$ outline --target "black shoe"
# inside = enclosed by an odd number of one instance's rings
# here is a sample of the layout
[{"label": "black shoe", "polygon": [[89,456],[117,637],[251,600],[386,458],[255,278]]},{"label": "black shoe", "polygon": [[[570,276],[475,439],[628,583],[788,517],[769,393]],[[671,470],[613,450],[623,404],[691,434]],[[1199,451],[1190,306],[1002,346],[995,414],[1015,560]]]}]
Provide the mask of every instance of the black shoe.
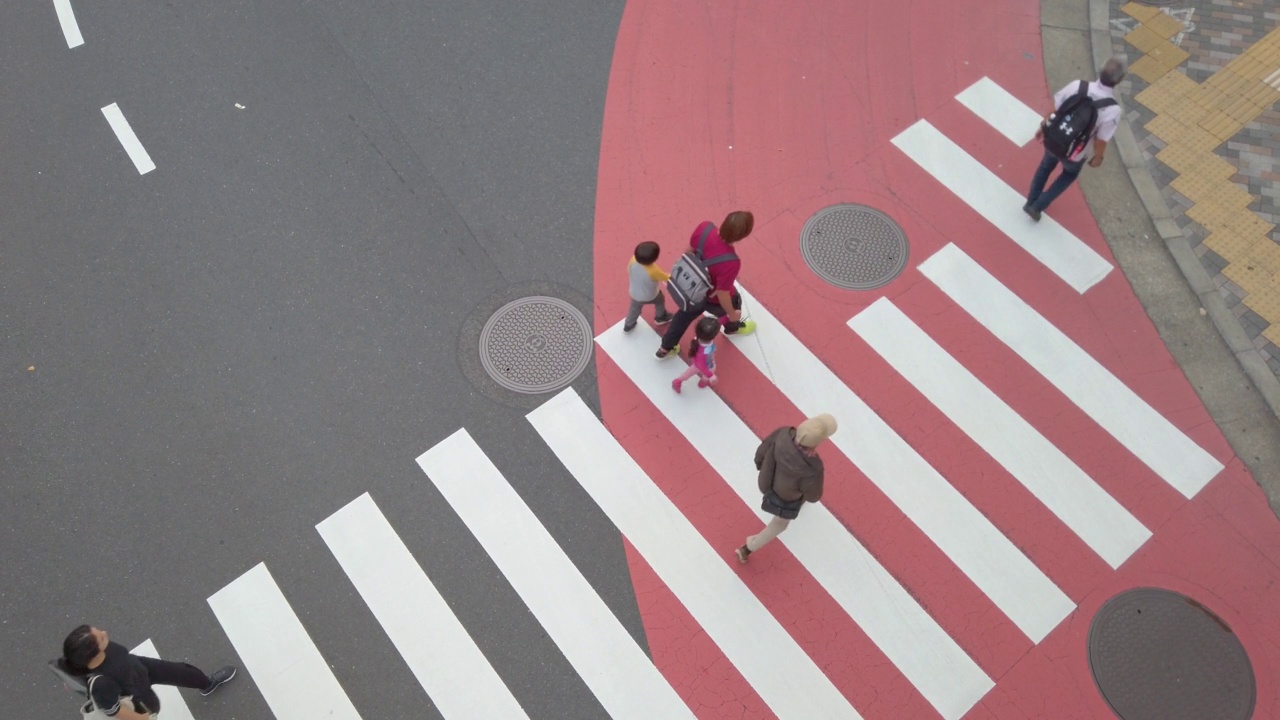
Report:
[{"label": "black shoe", "polygon": [[624,323],[623,328],[622,327],[624,333],[629,333],[635,329],[637,323],[632,323],[628,324]]},{"label": "black shoe", "polygon": [[655,324],[660,325],[669,324],[673,319],[674,315],[669,313],[659,316],[655,316],[654,320]]},{"label": "black shoe", "polygon": [[1035,208],[1030,203],[1026,203],[1022,208],[1025,213],[1030,216],[1033,221],[1039,222],[1042,214],[1041,211]]},{"label": "black shoe", "polygon": [[219,669],[210,675],[210,685],[200,691],[202,696],[207,696],[214,692],[217,688],[233,679],[235,677],[237,670],[234,666],[226,666]]}]

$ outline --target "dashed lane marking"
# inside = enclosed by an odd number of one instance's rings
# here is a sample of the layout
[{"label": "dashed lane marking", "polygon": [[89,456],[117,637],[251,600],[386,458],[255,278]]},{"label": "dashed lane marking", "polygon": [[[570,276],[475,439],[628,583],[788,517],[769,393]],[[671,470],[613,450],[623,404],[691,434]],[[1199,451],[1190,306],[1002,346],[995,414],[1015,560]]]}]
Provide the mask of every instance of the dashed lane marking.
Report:
[{"label": "dashed lane marking", "polygon": [[156,166],[134,132],[116,102],[101,109],[103,114],[140,174],[145,174],[155,169]]}]

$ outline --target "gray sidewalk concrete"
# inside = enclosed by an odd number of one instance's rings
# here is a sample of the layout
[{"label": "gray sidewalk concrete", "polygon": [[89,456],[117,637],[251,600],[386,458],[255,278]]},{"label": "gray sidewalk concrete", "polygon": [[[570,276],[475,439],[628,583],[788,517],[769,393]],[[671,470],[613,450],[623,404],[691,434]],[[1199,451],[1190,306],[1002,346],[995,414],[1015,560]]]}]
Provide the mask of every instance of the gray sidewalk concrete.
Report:
[{"label": "gray sidewalk concrete", "polygon": [[[1268,401],[1265,389],[1256,384],[1259,367],[1270,380],[1276,380],[1237,322],[1235,342],[1243,337],[1254,360],[1252,378],[1246,370],[1247,361],[1231,336],[1231,312],[1185,236],[1169,218],[1169,209],[1148,205],[1162,198],[1127,122],[1116,135],[1116,150],[1099,169],[1086,168],[1079,183],[1120,267],[1174,357],[1229,442],[1267,494],[1274,511],[1280,511],[1280,394]],[[1096,77],[1097,69],[1113,52],[1108,0],[1041,0],[1042,37],[1048,86],[1059,87],[1074,79]],[[1132,105],[1131,99],[1121,96],[1121,105]]]}]

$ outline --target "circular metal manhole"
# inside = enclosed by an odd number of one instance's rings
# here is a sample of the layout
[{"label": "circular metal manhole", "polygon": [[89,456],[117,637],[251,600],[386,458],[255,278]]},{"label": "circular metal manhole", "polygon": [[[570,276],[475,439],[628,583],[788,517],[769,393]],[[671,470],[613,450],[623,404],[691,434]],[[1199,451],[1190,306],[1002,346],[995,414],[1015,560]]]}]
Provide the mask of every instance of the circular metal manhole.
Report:
[{"label": "circular metal manhole", "polygon": [[803,258],[810,268],[825,281],[840,288],[862,290],[883,286],[899,275],[907,265],[908,243],[902,228],[885,214],[870,207],[854,204],[842,204],[821,209],[806,222],[801,232],[800,242]]},{"label": "circular metal manhole", "polygon": [[532,296],[509,302],[496,311],[485,324],[480,335],[479,349],[482,366],[491,377],[503,387],[520,393],[535,394],[551,392],[567,386],[586,368],[592,353],[592,335],[589,323],[583,314],[570,304],[557,298],[544,296]]},{"label": "circular metal manhole", "polygon": [[1164,589],[1140,588],[1119,594],[1107,602],[1092,620],[1088,641],[1089,660],[1094,679],[1106,701],[1121,720],[1178,720],[1182,719],[1249,720],[1255,703],[1255,679],[1249,659],[1235,634],[1217,617],[1193,599]]}]

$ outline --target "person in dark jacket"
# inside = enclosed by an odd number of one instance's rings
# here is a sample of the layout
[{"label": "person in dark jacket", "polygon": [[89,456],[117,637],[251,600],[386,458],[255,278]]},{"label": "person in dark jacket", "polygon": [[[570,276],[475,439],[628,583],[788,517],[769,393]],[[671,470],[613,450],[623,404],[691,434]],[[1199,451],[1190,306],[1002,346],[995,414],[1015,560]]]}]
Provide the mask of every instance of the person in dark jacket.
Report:
[{"label": "person in dark jacket", "polygon": [[821,414],[806,420],[796,427],[784,426],[777,429],[762,441],[755,454],[755,463],[758,470],[758,485],[763,497],[762,509],[775,515],[760,533],[747,538],[746,543],[734,550],[739,562],[746,563],[749,556],[783,532],[805,503],[817,502],[822,498],[824,483],[824,466],[815,449],[837,430],[837,423],[830,414]]},{"label": "person in dark jacket", "polygon": [[[193,665],[132,655],[125,646],[111,641],[106,631],[87,625],[80,625],[66,637],[59,665],[64,672],[85,677],[90,689],[90,698],[97,709],[108,716],[131,720],[149,718],[160,711],[160,702],[153,689],[152,685],[171,685],[199,690],[205,697],[235,676],[236,668],[228,665],[208,675]],[[131,698],[131,702],[121,702],[125,698]]]}]

